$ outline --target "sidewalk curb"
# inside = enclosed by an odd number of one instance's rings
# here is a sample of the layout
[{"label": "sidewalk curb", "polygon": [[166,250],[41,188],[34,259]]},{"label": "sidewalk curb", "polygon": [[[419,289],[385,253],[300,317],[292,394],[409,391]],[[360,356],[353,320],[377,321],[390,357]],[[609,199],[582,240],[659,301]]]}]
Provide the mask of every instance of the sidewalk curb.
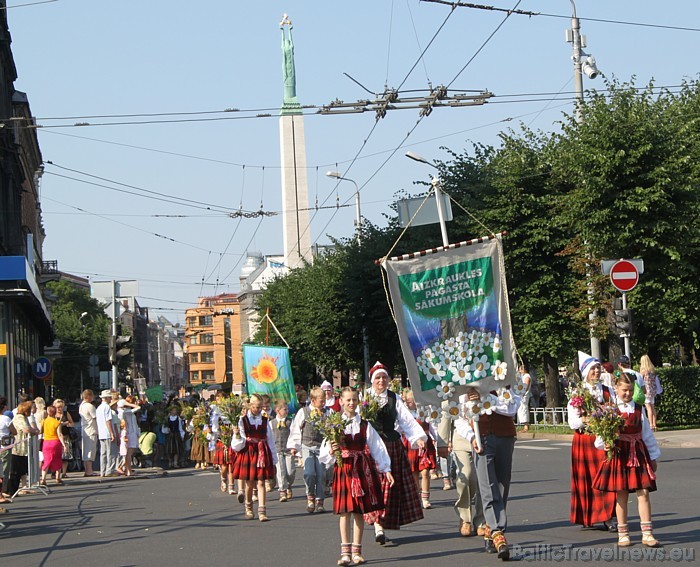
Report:
[{"label": "sidewalk curb", "polygon": [[[675,430],[656,432],[656,437],[659,447],[673,449],[681,448],[685,449],[690,448],[700,448],[700,429],[692,429],[690,430]],[[529,440],[542,439],[571,442],[573,438],[573,434],[560,434],[541,432],[529,431],[525,433],[518,432],[518,440]]]}]

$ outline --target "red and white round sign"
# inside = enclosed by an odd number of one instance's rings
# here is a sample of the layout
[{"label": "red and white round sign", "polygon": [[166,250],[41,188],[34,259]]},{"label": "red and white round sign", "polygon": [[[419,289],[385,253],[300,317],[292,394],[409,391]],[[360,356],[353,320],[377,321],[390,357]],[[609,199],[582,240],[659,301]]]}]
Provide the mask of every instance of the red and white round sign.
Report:
[{"label": "red and white round sign", "polygon": [[620,260],[612,266],[610,273],[610,279],[614,287],[623,292],[631,291],[637,284],[639,280],[639,273],[636,267],[632,262],[625,260]]}]

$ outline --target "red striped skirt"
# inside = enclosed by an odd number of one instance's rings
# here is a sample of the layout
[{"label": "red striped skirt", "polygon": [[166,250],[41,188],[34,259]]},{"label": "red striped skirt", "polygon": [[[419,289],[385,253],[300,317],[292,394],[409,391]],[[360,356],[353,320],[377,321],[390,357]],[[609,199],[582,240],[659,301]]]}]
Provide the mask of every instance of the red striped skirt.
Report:
[{"label": "red striped skirt", "polygon": [[412,472],[419,472],[425,470],[432,470],[437,468],[436,459],[436,449],[433,441],[429,436],[424,450],[418,449],[412,449],[408,441],[405,437],[402,437],[402,441],[407,453],[407,459]]},{"label": "red striped skirt", "polygon": [[614,493],[597,490],[593,486],[594,480],[605,458],[605,452],[595,448],[594,444],[595,438],[590,435],[580,433],[576,431],[572,442],[570,520],[571,524],[578,524],[589,527],[597,523],[608,521],[614,516],[616,498]]},{"label": "red striped skirt", "polygon": [[363,451],[356,451],[350,452],[344,451],[342,468],[335,465],[332,484],[333,502],[333,509],[335,514],[352,513],[358,513],[365,514],[384,509],[384,504],[381,479],[372,456]]},{"label": "red striped skirt", "polygon": [[407,458],[405,448],[400,440],[395,441],[385,441],[385,445],[391,460],[391,471],[395,481],[394,486],[390,485],[385,475],[382,475],[382,489],[385,507],[384,511],[365,514],[365,520],[370,524],[377,522],[385,529],[400,529],[400,525],[405,525],[420,520],[424,517],[416,484],[413,478]]},{"label": "red striped skirt", "polygon": [[[235,452],[235,457],[232,466],[232,475],[234,479],[251,480],[269,480],[275,478],[276,470],[272,455],[266,440],[247,440],[243,449],[239,452]],[[260,451],[264,452],[260,458]]]},{"label": "red striped skirt", "polygon": [[[619,491],[627,491],[631,492],[642,489],[653,491],[657,489],[655,475],[651,469],[651,460],[646,446],[640,438],[635,444],[637,466],[630,466],[630,460],[631,444],[626,441],[616,440],[615,445],[616,449],[611,460],[603,462],[593,482],[593,488],[613,494]],[[605,451],[599,451],[604,455]]]},{"label": "red striped skirt", "polygon": [[235,455],[233,451],[230,447],[226,447],[220,440],[217,440],[215,450],[212,454],[212,463],[216,465],[228,465],[234,461]]}]

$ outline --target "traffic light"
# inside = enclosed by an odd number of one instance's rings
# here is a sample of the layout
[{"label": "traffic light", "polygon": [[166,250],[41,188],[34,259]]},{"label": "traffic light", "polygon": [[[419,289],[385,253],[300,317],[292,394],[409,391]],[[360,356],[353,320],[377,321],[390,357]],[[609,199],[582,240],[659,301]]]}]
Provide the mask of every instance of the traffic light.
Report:
[{"label": "traffic light", "polygon": [[614,313],[614,321],[615,327],[619,330],[621,335],[632,335],[632,313],[631,309],[627,308],[626,309],[622,308],[622,301],[616,298],[613,305]]},{"label": "traffic light", "polygon": [[109,336],[109,357],[111,365],[118,364],[120,359],[129,355],[131,351],[131,344],[132,336]]}]

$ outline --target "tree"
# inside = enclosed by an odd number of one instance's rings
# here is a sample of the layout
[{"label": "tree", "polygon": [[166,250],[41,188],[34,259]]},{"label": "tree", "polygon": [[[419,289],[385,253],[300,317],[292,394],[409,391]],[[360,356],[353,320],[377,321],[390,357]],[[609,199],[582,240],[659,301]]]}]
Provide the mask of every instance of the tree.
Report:
[{"label": "tree", "polygon": [[55,298],[51,311],[55,335],[61,345],[62,355],[54,363],[54,384],[56,388],[56,395],[70,400],[78,397],[80,390],[80,379],[82,374],[86,387],[92,384],[88,378],[89,355],[94,354],[100,355],[100,366],[107,368],[107,341],[109,325],[109,319],[105,314],[101,305],[97,300],[91,298],[87,290],[79,288],[64,280],[60,280],[46,285]]}]

